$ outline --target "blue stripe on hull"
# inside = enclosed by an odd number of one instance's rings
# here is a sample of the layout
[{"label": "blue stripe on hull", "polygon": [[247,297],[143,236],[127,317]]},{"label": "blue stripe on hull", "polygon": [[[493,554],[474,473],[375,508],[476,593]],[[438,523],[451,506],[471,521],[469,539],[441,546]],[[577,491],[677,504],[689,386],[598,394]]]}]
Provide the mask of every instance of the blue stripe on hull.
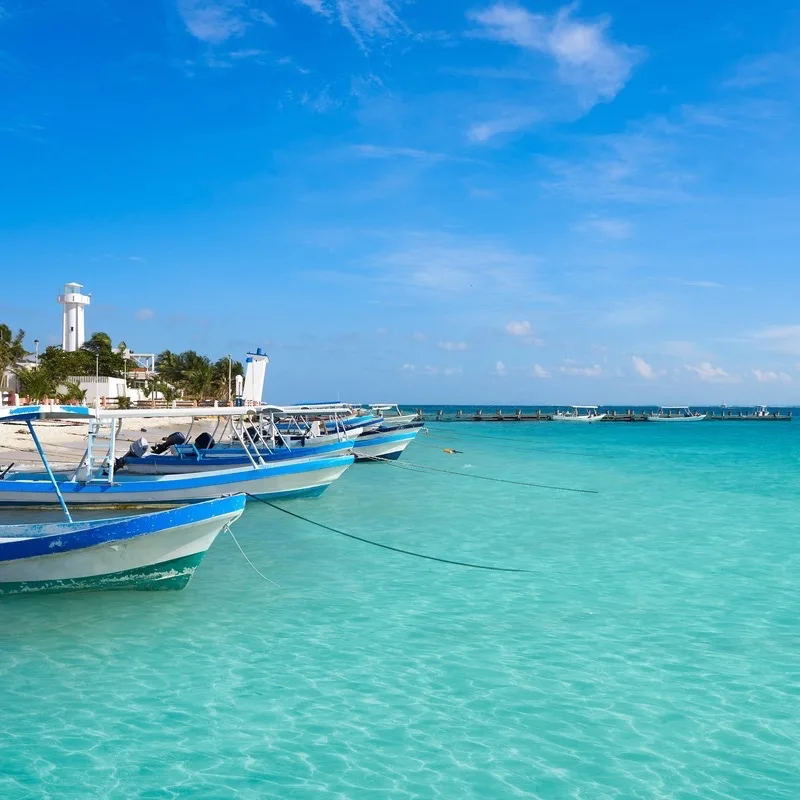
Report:
[{"label": "blue stripe on hull", "polygon": [[85,522],[71,523],[62,523],[63,529],[48,535],[36,535],[36,526],[19,525],[0,526],[0,532],[7,537],[22,537],[27,535],[33,537],[14,541],[0,543],[0,561],[5,562],[84,549],[111,542],[122,541],[136,537],[160,533],[165,530],[208,520],[229,514],[241,513],[244,508],[246,497],[241,494],[234,496],[196,503],[167,511],[93,522],[87,527]]}]

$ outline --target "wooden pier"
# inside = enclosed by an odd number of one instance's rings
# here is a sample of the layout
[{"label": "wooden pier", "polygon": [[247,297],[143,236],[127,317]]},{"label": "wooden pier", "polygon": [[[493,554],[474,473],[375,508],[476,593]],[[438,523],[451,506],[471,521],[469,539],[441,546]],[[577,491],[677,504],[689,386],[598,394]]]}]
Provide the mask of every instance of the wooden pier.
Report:
[{"label": "wooden pier", "polygon": [[[434,414],[425,412],[421,409],[417,409],[418,416],[422,421],[456,422],[548,422],[553,420],[553,413],[538,410],[534,413],[523,413],[521,409],[511,413],[500,410],[485,413],[482,409],[465,414],[461,409],[454,414],[439,410]],[[708,412],[705,421],[732,422],[742,421],[763,422],[789,422],[793,419],[791,412],[784,414],[772,412],[766,415],[757,415],[749,412],[733,411],[712,412]],[[648,421],[646,413],[629,410],[622,412],[611,410],[597,423],[627,422],[636,423]]]}]

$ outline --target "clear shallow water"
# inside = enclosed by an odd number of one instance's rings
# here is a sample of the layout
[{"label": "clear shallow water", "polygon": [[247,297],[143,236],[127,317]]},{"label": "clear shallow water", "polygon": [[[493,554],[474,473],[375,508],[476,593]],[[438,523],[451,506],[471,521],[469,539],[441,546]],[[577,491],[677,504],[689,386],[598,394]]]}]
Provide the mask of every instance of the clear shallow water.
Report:
[{"label": "clear shallow water", "polygon": [[[471,473],[599,490],[598,495],[557,492],[371,464],[354,467],[324,496],[284,507],[356,534],[436,556],[531,569],[530,574],[504,574],[445,566],[380,550],[306,525],[267,507],[251,506],[234,531],[247,554],[280,588],[267,585],[249,569],[229,537],[219,539],[185,592],[8,598],[0,606],[0,721],[3,730],[0,798],[60,798],[372,798],[797,798],[800,794],[799,424],[715,423],[684,426],[436,423],[406,451],[406,461]],[[446,456],[444,446],[465,451]]]}]

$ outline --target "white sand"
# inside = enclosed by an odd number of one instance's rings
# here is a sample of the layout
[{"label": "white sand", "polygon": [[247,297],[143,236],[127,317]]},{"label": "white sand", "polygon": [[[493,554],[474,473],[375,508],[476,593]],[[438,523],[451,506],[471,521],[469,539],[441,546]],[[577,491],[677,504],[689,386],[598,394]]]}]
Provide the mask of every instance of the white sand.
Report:
[{"label": "white sand", "polygon": [[[83,422],[43,421],[33,423],[49,462],[54,466],[77,465],[86,448],[88,424]],[[25,423],[0,423],[0,472],[13,462],[16,467],[41,467],[41,461]],[[151,446],[175,431],[187,432],[192,421],[190,417],[165,420],[142,418],[131,418],[123,420],[123,426],[117,437],[116,456],[126,453],[130,442],[144,436]],[[217,422],[216,418],[195,419],[191,434],[193,438],[204,431],[213,432]]]}]

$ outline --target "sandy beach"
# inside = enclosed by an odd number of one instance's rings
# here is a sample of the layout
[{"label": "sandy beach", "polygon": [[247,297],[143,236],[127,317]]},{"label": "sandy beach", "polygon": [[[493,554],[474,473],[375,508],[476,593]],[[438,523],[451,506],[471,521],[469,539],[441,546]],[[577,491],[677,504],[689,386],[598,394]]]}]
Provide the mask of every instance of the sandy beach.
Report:
[{"label": "sandy beach", "polygon": [[[82,422],[40,421],[34,425],[49,461],[53,466],[66,467],[78,463],[86,448],[88,425]],[[0,472],[13,463],[18,468],[39,468],[41,461],[25,424],[8,422],[0,425]],[[190,417],[161,420],[136,417],[123,420],[122,428],[117,437],[116,456],[124,454],[132,441],[144,436],[151,446],[175,431],[187,432],[192,421]],[[217,422],[215,418],[196,419],[192,431],[193,438],[203,431],[213,432]]]}]

